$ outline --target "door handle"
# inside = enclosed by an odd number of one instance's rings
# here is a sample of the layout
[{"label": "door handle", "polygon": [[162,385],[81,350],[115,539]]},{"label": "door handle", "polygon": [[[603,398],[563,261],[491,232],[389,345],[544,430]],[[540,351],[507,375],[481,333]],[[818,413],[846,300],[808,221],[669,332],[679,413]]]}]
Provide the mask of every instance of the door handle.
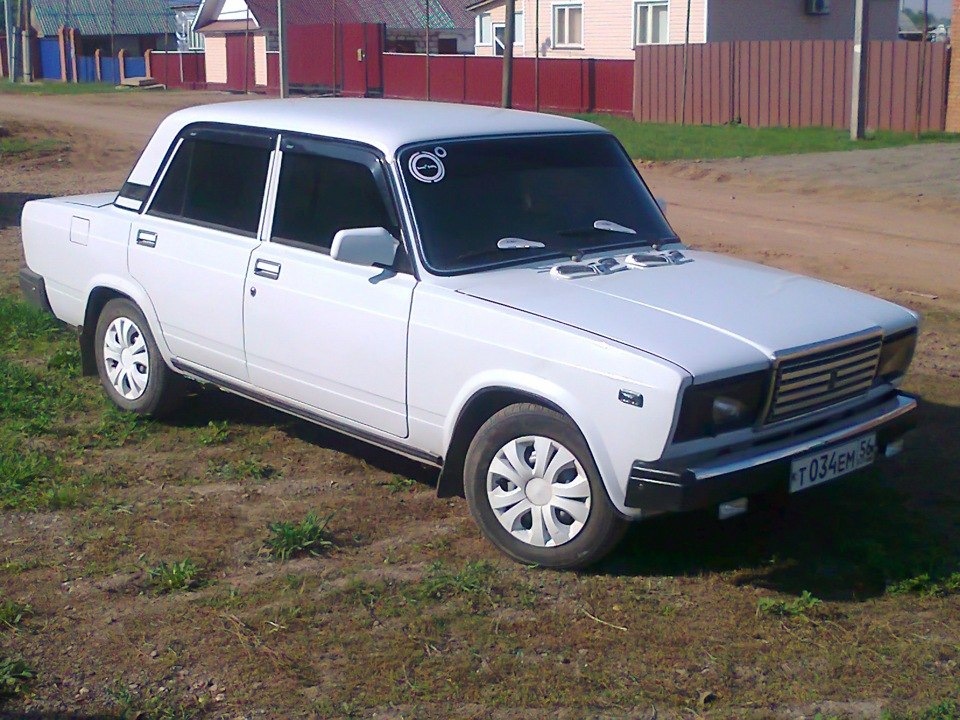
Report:
[{"label": "door handle", "polygon": [[255,275],[269,279],[275,280],[279,278],[281,267],[280,263],[259,259],[255,261],[254,270]]},{"label": "door handle", "polygon": [[157,233],[144,230],[138,230],[136,238],[136,244],[148,247],[155,247],[157,240]]}]

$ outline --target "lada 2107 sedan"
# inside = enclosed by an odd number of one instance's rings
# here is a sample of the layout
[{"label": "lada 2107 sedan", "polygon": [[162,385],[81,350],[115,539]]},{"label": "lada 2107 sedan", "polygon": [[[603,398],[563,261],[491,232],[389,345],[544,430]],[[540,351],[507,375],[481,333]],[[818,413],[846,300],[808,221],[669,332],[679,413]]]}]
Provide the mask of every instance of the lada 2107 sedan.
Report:
[{"label": "lada 2107 sedan", "polygon": [[728,514],[743,509],[752,495],[802,491],[851,473],[899,450],[917,401],[898,389],[913,354],[919,318],[900,306],[827,283],[689,247],[678,238],[615,136],[592,124],[562,117],[458,105],[358,99],[298,99],[217,104],[174,112],[157,130],[119,192],[28,202],[21,222],[26,263],[19,280],[27,297],[78,330],[85,372],[97,373],[109,398],[123,410],[151,415],[169,413],[184,390],[184,377],[211,384],[441,468],[438,485],[441,496],[464,495],[478,525],[493,544],[517,561],[569,569],[599,560],[619,540],[628,522],[666,512],[715,507]]}]

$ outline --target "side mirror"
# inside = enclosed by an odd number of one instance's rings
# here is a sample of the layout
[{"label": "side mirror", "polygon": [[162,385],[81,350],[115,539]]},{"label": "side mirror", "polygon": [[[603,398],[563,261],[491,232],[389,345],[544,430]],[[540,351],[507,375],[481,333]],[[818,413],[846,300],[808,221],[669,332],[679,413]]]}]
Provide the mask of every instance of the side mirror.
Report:
[{"label": "side mirror", "polygon": [[668,204],[667,200],[661,197],[657,197],[655,200],[657,205],[660,209],[662,213],[666,214],[667,210]]},{"label": "side mirror", "polygon": [[381,227],[367,227],[340,230],[334,236],[330,253],[331,257],[335,260],[362,266],[391,266],[394,262],[399,242],[389,231]]}]

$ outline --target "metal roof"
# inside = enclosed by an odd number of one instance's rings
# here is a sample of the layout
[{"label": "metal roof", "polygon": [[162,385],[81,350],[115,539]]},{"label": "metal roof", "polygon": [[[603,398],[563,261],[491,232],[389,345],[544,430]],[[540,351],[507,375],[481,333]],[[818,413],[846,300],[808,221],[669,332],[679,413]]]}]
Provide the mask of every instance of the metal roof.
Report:
[{"label": "metal roof", "polygon": [[[423,29],[427,26],[426,0],[335,0],[288,0],[284,7],[290,25],[299,25],[335,22],[342,23],[384,23],[388,28]],[[467,12],[459,0],[429,0],[429,23],[431,29],[472,29],[474,24],[473,15]],[[247,0],[248,6],[262,27],[276,27],[276,11],[277,5],[275,0]]]},{"label": "metal roof", "polygon": [[61,26],[77,28],[81,35],[157,35],[175,32],[174,14],[165,0],[32,0],[34,25],[41,36],[56,35]]}]

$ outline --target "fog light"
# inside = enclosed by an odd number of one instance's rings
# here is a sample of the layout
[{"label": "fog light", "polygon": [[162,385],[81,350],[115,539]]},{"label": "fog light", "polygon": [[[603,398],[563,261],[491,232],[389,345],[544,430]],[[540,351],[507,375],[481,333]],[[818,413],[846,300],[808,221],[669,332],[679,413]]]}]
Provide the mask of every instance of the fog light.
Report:
[{"label": "fog light", "polygon": [[904,439],[902,438],[887,444],[884,453],[885,457],[892,457],[902,452],[904,445]]},{"label": "fog light", "polygon": [[720,503],[718,509],[718,516],[719,520],[725,520],[746,513],[748,509],[748,498],[744,497],[728,502]]}]

